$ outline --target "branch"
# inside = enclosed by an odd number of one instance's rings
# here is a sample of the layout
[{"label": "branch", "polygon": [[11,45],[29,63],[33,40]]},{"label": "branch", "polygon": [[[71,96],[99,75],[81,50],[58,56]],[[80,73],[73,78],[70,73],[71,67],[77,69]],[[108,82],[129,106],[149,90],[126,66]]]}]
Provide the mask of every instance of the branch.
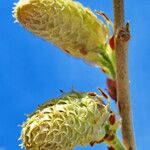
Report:
[{"label": "branch", "polygon": [[127,58],[128,52],[128,43],[130,38],[129,25],[130,24],[124,25],[124,0],[114,0],[114,20],[115,24],[114,25],[115,31],[115,35],[116,55],[116,61],[117,75],[116,79],[117,83],[117,98],[119,111],[120,115],[122,118],[122,129],[123,141],[128,150],[135,150],[134,133],[133,134],[132,119],[131,109],[130,100],[129,88],[128,69],[128,62]]}]

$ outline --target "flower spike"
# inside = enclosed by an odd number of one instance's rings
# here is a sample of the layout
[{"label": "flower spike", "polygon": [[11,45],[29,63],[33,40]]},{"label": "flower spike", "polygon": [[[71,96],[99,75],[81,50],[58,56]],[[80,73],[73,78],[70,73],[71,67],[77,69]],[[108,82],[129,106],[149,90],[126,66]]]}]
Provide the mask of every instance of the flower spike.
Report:
[{"label": "flower spike", "polygon": [[71,0],[20,0],[16,5],[13,12],[13,15],[17,21],[21,23],[23,26],[36,35],[54,44],[60,48],[66,53],[75,57],[80,58],[95,65],[100,67],[104,72],[110,76],[110,78],[115,78],[115,68],[112,61],[111,54],[111,49],[108,44],[109,34],[109,29],[108,25],[99,20],[95,14],[88,8],[83,7],[79,2]]},{"label": "flower spike", "polygon": [[[73,91],[56,99],[51,100],[45,103],[38,108],[35,112],[30,115],[25,123],[23,123],[21,136],[22,142],[22,146],[26,148],[26,150],[72,150],[75,146],[79,145],[84,146],[88,144],[93,145],[97,143],[104,142],[111,146],[115,147],[118,150],[125,150],[123,146],[119,142],[117,138],[116,132],[120,124],[120,121],[116,119],[115,115],[104,103],[100,96],[93,92],[85,92],[81,93]],[[118,149],[118,143],[120,148],[122,149]]]}]

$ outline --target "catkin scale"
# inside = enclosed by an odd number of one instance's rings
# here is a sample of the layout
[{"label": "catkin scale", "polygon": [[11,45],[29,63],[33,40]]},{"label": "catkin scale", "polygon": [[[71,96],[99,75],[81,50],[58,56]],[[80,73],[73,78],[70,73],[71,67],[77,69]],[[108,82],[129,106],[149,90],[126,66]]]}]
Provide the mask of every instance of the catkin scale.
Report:
[{"label": "catkin scale", "polygon": [[109,34],[108,26],[98,19],[90,9],[84,7],[78,2],[71,0],[20,0],[16,5],[13,12],[14,17],[26,28],[33,33],[38,36],[56,45],[60,48],[65,52],[73,56],[84,59],[85,61],[90,62],[102,68],[111,78],[115,78],[115,72],[111,61],[111,50],[107,43]]},{"label": "catkin scale", "polygon": [[[93,142],[100,141],[103,139],[107,132],[105,129],[106,127],[110,126],[109,121],[110,112],[107,106],[103,102],[100,96],[99,97],[96,93],[95,96],[90,96],[89,93],[83,93],[71,92],[66,95],[56,99],[51,100],[40,106],[34,113],[30,115],[26,122],[22,126],[22,131],[21,138],[23,142],[22,146],[29,150],[72,150],[74,146],[80,145],[84,146]],[[117,127],[116,126],[114,131],[115,131]]]}]

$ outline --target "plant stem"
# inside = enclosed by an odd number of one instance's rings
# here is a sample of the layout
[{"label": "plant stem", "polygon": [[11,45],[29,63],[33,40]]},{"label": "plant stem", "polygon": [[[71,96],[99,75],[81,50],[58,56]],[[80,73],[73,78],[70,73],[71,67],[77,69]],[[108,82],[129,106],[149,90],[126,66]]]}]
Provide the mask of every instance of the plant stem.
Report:
[{"label": "plant stem", "polygon": [[116,77],[117,87],[117,98],[119,111],[120,115],[122,118],[122,129],[123,141],[128,150],[135,150],[134,133],[133,134],[132,119],[131,109],[130,100],[129,88],[128,69],[128,62],[127,58],[128,54],[128,44],[130,37],[129,27],[128,23],[125,27],[124,22],[124,0],[113,0],[114,4],[114,20],[115,36],[116,56],[116,65],[117,73]]},{"label": "plant stem", "polygon": [[[125,146],[124,146],[122,142],[121,143],[119,139],[116,135],[115,138],[113,142],[111,142],[110,146],[111,146],[116,150],[127,150]],[[109,145],[109,144],[108,143],[108,145]]]}]

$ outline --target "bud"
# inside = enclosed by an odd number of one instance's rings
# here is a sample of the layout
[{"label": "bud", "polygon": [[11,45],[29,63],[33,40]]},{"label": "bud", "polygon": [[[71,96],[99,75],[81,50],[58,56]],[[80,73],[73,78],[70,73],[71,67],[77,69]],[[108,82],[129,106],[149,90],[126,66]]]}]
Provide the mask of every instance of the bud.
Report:
[{"label": "bud", "polygon": [[114,69],[111,60],[109,56],[110,52],[109,53],[108,41],[109,31],[108,26],[98,19],[90,9],[84,7],[78,2],[71,0],[20,0],[16,5],[14,9],[14,17],[26,28],[33,33],[42,38],[56,45],[60,48],[65,52],[73,56],[84,59],[85,61],[90,62],[102,68],[102,70],[106,73],[111,77],[114,78]]},{"label": "bud", "polygon": [[[117,143],[109,139],[109,133],[114,134],[114,136],[118,126],[118,122],[114,121],[110,123],[110,115],[112,119],[112,112],[109,111],[108,105],[105,105],[100,96],[96,94],[71,92],[59,98],[51,100],[40,106],[34,113],[30,115],[26,122],[22,126],[22,131],[21,138],[23,142],[22,146],[29,150],[72,150],[74,146],[80,145],[84,146],[88,144],[95,143],[106,140],[106,143],[111,143],[114,147],[113,143]],[[124,150],[123,148],[118,150]]]}]

